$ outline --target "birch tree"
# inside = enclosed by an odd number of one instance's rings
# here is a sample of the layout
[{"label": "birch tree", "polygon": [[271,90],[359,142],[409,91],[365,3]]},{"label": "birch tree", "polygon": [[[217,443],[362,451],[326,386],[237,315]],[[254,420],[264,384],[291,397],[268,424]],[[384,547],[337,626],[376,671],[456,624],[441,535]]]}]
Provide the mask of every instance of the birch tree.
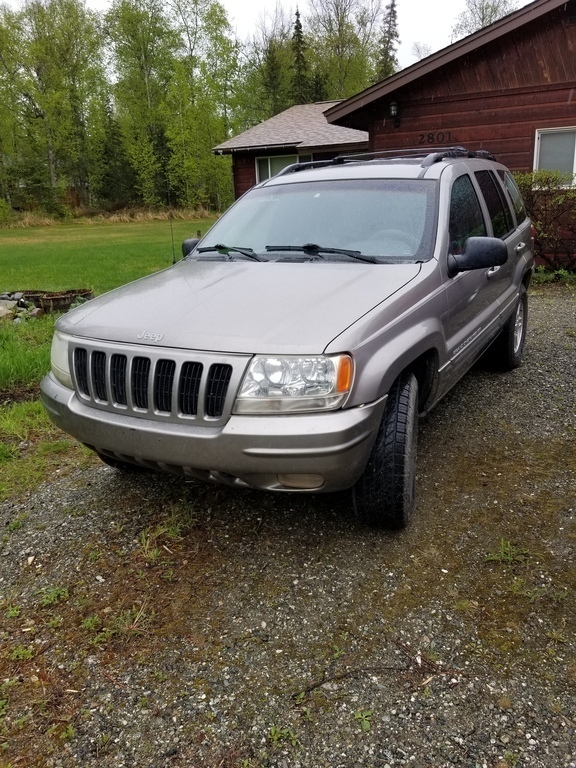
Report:
[{"label": "birch tree", "polygon": [[[94,13],[87,10],[82,0],[31,0],[18,11],[12,11],[3,5],[0,11],[0,111],[4,116],[3,144],[9,155],[11,182],[3,182],[11,188],[12,205],[28,207],[35,202],[50,209],[57,208],[67,201],[76,204],[89,204],[91,165],[94,158],[91,144],[90,117],[98,102],[98,96],[104,87],[104,78],[101,60],[101,42]],[[6,115],[11,112],[14,118],[6,124]]]},{"label": "birch tree", "polygon": [[516,0],[466,0],[466,9],[457,17],[456,22],[452,30],[452,42],[473,33],[493,23],[504,16],[516,10],[518,3]]},{"label": "birch tree", "polygon": [[382,10],[380,0],[309,0],[308,26],[314,43],[314,54],[322,60],[322,68],[327,74],[327,94],[329,98],[346,98],[368,86],[374,80],[374,68],[377,55],[377,30],[382,17]]},{"label": "birch tree", "polygon": [[152,206],[167,202],[167,168],[169,160],[169,151],[163,123],[162,111],[166,93],[169,88],[177,43],[176,36],[164,15],[161,0],[115,0],[106,16],[106,22],[116,73],[114,92],[117,112],[127,153],[135,175],[137,192],[143,204]]}]

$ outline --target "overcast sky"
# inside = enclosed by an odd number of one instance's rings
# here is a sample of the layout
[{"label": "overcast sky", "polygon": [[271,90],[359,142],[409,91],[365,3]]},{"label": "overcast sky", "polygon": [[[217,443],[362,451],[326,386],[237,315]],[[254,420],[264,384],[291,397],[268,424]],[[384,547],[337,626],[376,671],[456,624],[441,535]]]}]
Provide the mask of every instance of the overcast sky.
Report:
[{"label": "overcast sky", "polygon": [[[417,59],[411,54],[415,42],[427,45],[435,52],[451,43],[451,31],[457,16],[465,10],[466,5],[465,0],[397,0],[397,7],[399,34],[401,42],[399,49],[399,64],[403,68],[415,63]],[[293,15],[297,5],[300,9],[302,16],[306,17],[307,0],[296,1],[292,0],[220,0],[227,10],[229,18],[240,39],[244,40],[252,34],[260,17],[273,15],[277,1]],[[526,0],[519,0],[519,7],[527,4]],[[383,7],[389,0],[382,0]]]}]

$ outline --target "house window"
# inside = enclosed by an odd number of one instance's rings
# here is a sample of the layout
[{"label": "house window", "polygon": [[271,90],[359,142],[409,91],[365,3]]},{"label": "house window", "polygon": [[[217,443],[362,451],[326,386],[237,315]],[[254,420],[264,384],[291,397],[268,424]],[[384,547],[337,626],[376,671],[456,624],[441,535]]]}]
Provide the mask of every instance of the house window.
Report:
[{"label": "house window", "polygon": [[256,170],[257,182],[259,183],[277,174],[289,165],[300,162],[307,162],[313,159],[311,155],[302,156],[292,155],[280,156],[260,157],[256,158]]},{"label": "house window", "polygon": [[576,174],[576,127],[559,129],[539,130],[536,135],[536,148],[534,170],[542,170],[557,171],[573,175]]}]

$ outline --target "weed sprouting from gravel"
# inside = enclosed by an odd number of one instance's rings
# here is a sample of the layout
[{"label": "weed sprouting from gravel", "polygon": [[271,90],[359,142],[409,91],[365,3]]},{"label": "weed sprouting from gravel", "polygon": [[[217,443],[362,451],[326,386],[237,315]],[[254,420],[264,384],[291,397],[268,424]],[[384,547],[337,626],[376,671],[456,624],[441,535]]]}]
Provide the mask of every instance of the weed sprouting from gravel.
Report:
[{"label": "weed sprouting from gravel", "polygon": [[496,562],[510,564],[525,563],[531,554],[529,549],[515,546],[508,540],[502,537],[496,550],[487,553],[485,558],[487,562]]}]

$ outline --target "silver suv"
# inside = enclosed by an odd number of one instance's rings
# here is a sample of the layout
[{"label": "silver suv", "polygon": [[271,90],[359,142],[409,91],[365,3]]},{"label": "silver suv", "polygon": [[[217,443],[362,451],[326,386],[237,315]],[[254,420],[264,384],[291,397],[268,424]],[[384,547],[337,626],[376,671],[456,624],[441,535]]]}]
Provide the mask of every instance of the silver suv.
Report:
[{"label": "silver suv", "polygon": [[241,488],[303,493],[353,490],[354,506],[365,523],[399,529],[408,523],[414,504],[418,415],[428,412],[487,348],[502,370],[520,365],[527,324],[527,289],[533,270],[531,225],[511,173],[487,153],[455,148],[430,153],[334,160],[293,166],[249,191],[226,212],[201,241],[186,241],[184,259],[171,268],[112,291],[59,318],[52,347],[52,371],[42,382],[42,399],[53,421],[116,468],[161,470]]}]

